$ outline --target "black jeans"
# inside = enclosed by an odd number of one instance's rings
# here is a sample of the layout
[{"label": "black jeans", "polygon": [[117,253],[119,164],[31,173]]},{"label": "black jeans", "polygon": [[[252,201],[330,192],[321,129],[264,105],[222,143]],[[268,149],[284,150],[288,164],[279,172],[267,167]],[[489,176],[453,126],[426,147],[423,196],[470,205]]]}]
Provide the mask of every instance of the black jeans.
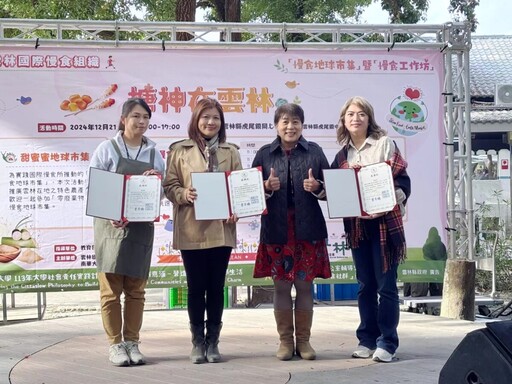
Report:
[{"label": "black jeans", "polygon": [[187,305],[190,323],[196,325],[204,324],[204,315],[206,310],[207,320],[212,324],[220,324],[222,320],[222,316],[224,305],[224,289],[226,273],[232,249],[231,247],[218,247],[209,249],[193,250],[181,250],[181,253],[187,277],[188,296]]}]

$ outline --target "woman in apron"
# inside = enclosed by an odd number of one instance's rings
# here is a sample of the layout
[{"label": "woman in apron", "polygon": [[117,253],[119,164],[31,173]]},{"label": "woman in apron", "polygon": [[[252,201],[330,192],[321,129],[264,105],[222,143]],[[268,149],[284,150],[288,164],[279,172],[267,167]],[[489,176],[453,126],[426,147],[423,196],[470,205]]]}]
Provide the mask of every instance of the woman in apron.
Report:
[{"label": "woman in apron", "polygon": [[[154,227],[153,222],[138,222],[116,221],[94,218],[94,242],[101,301],[102,322],[110,345],[109,360],[114,366],[124,366],[145,364],[145,357],[139,352],[139,333],[142,323],[145,298],[145,289],[148,277],[153,247]],[[151,109],[143,99],[133,98],[126,101],[123,106],[119,126],[119,131],[113,139],[102,142],[95,151],[89,166],[122,174],[139,175],[164,174],[165,165],[162,157],[156,149],[156,143],[145,136],[151,116]],[[124,293],[123,312],[121,304],[121,293]]]}]

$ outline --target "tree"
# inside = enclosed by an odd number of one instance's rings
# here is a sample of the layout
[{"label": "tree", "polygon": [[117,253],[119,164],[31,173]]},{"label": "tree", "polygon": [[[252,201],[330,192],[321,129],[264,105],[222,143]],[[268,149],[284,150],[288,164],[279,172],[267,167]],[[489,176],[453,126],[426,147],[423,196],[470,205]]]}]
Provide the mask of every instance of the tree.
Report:
[{"label": "tree", "polygon": [[0,11],[0,16],[4,18],[50,19],[69,19],[86,20],[90,19],[97,20],[131,20],[133,17],[130,7],[133,5],[133,1],[127,1],[107,0],[103,1],[91,0],[84,0],[80,1],[70,0],[3,0]]},{"label": "tree", "polygon": [[[132,5],[132,1],[105,0],[106,1],[88,0],[77,1],[73,0],[4,0],[0,9],[0,17],[5,18],[48,19],[79,20],[132,20],[134,17],[131,9]],[[115,37],[115,32],[111,31],[103,31],[97,35],[106,40],[113,40]],[[62,31],[64,38],[77,38],[81,37],[81,32],[73,31]],[[54,38],[50,32],[38,32],[39,37],[46,38]],[[6,34],[7,38],[11,34],[16,32],[10,31]]]},{"label": "tree", "polygon": [[416,24],[421,20],[425,20],[429,4],[429,0],[381,0],[382,9],[388,12],[390,16],[390,23],[395,24]]},{"label": "tree", "polygon": [[[197,6],[204,9],[212,9],[207,15],[208,20],[219,22],[241,22],[241,0],[202,0],[198,2]],[[232,33],[231,37],[231,41],[241,41],[242,37],[240,33]],[[221,32],[221,40],[225,40],[225,33]]]},{"label": "tree", "polygon": [[339,23],[340,20],[351,19],[357,20],[364,8],[371,4],[372,0],[326,0],[322,1],[314,0],[275,0],[271,1],[263,0],[244,0],[242,3],[242,20],[247,22],[252,21],[280,23]]},{"label": "tree", "polygon": [[450,0],[449,11],[451,13],[454,15],[454,21],[468,21],[471,27],[471,32],[475,32],[478,24],[475,11],[476,7],[480,4],[480,0]]},{"label": "tree", "polygon": [[[190,22],[190,21],[195,22],[196,6],[196,0],[178,0],[176,4],[176,21],[181,22],[181,21]],[[186,32],[177,32],[177,40],[182,41],[186,41],[192,39],[193,36]]]},{"label": "tree", "polygon": [[[143,19],[149,21],[166,21],[177,20],[176,14],[177,10],[177,4],[180,0],[133,0],[134,5],[137,10],[144,12]],[[196,2],[192,0],[192,4]],[[192,22],[193,20],[187,20]]]}]

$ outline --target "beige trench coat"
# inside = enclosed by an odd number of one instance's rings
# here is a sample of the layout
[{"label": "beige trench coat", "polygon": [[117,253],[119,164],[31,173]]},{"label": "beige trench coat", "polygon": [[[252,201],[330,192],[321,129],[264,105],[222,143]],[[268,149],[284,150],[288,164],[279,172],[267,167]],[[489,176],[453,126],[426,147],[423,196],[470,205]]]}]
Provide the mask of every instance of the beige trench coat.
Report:
[{"label": "beige trench coat", "polygon": [[[191,186],[191,172],[204,172],[206,168],[206,162],[198,147],[194,141],[189,139],[175,143],[170,146],[167,161],[166,175],[163,184],[165,195],[173,203],[173,248],[183,250],[204,249],[223,246],[235,248],[236,244],[236,224],[226,224],[224,220],[195,220],[194,206],[185,199],[185,189]],[[221,143],[217,151],[218,165],[219,172],[230,171],[242,169],[240,154],[236,145],[228,143]]]}]

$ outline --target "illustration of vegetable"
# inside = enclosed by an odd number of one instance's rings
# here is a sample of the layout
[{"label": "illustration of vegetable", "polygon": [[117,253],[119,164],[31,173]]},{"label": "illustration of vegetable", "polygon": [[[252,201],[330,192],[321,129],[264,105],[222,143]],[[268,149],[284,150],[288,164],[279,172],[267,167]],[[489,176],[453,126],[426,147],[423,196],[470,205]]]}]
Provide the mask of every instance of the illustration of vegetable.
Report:
[{"label": "illustration of vegetable", "polygon": [[29,230],[23,227],[24,226],[31,221],[30,216],[27,216],[18,222],[14,228],[11,233],[11,237],[2,237],[0,243],[4,245],[16,246],[23,248],[36,248],[37,246]]},{"label": "illustration of vegetable", "polygon": [[[111,84],[105,91],[102,95],[94,100],[88,95],[83,95],[81,96],[77,94],[70,96],[68,100],[64,100],[59,107],[63,110],[68,110],[73,113],[66,114],[65,117],[76,115],[85,111],[108,108],[115,104],[115,100],[111,98],[107,98],[116,92],[118,88],[118,84]],[[98,105],[95,106],[95,104],[100,101],[102,102]]]}]

